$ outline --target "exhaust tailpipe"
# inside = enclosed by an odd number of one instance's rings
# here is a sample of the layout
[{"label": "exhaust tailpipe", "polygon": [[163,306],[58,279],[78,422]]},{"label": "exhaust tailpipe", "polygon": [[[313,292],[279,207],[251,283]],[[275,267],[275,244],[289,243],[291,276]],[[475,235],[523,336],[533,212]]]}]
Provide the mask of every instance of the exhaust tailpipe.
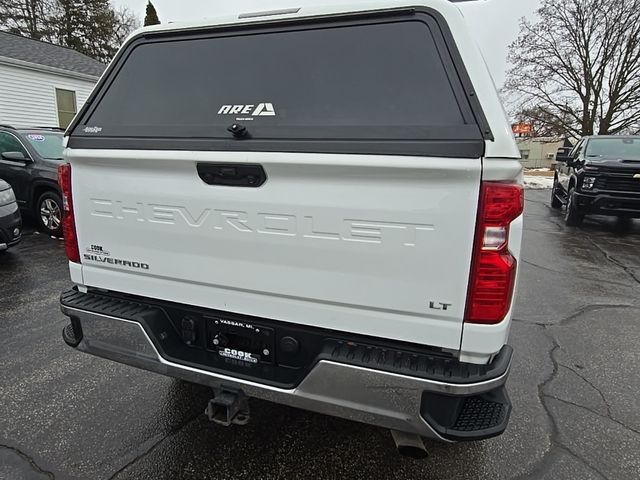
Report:
[{"label": "exhaust tailpipe", "polygon": [[419,435],[403,432],[396,430],[390,430],[392,436],[398,451],[401,455],[416,459],[424,459],[428,457],[428,453],[425,447],[422,439]]}]

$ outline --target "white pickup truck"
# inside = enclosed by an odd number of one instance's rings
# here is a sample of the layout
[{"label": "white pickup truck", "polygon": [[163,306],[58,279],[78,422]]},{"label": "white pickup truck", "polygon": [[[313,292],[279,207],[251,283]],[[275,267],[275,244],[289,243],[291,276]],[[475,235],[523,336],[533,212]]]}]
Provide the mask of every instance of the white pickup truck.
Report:
[{"label": "white pickup truck", "polygon": [[64,232],[73,288],[61,295],[61,305],[70,322],[62,334],[65,341],[80,351],[215,388],[207,412],[211,419],[226,425],[248,421],[250,396],[389,428],[400,448],[419,445],[419,436],[450,442],[488,438],[504,432],[512,409],[504,387],[513,354],[507,343],[521,245],[523,202],[522,173],[517,149],[490,74],[455,2],[446,0],[386,1],[367,4],[315,7],[247,14],[185,25],[169,24],[141,29],[126,41],[66,133],[65,163],[58,172],[65,205]]}]

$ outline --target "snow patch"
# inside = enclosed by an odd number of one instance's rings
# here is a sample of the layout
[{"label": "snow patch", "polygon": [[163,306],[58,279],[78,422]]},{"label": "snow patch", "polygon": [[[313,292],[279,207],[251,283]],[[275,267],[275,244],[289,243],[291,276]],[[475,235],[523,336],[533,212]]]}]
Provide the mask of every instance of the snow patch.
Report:
[{"label": "snow patch", "polygon": [[524,175],[524,182],[525,188],[532,189],[550,189],[553,187],[554,179],[553,177],[530,176]]}]

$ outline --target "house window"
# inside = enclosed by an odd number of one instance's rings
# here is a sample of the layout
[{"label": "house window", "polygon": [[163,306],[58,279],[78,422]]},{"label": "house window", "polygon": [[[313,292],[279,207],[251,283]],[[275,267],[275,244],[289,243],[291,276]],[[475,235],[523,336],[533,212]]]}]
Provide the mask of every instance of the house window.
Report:
[{"label": "house window", "polygon": [[77,112],[75,91],[60,89],[56,88],[56,98],[58,114],[59,124],[60,127],[65,128],[69,125]]},{"label": "house window", "polygon": [[530,151],[528,150],[521,150],[520,153],[523,160],[529,159]]}]

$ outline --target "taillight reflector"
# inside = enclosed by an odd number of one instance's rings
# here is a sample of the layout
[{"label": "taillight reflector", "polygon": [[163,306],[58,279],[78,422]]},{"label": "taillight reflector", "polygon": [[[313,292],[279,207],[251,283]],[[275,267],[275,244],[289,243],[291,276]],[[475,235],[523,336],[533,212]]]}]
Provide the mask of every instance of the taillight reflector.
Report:
[{"label": "taillight reflector", "polygon": [[63,217],[62,222],[66,254],[68,258],[71,262],[80,263],[80,256],[74,216],[73,203],[71,184],[71,164],[63,164],[58,167],[58,181],[62,192],[63,208]]},{"label": "taillight reflector", "polygon": [[509,229],[511,222],[523,213],[524,199],[523,189],[520,185],[500,182],[483,182],[481,186],[479,209],[476,234],[466,309],[465,321],[469,323],[488,324],[496,324],[502,321],[509,310],[514,291],[517,262],[508,249]]}]

